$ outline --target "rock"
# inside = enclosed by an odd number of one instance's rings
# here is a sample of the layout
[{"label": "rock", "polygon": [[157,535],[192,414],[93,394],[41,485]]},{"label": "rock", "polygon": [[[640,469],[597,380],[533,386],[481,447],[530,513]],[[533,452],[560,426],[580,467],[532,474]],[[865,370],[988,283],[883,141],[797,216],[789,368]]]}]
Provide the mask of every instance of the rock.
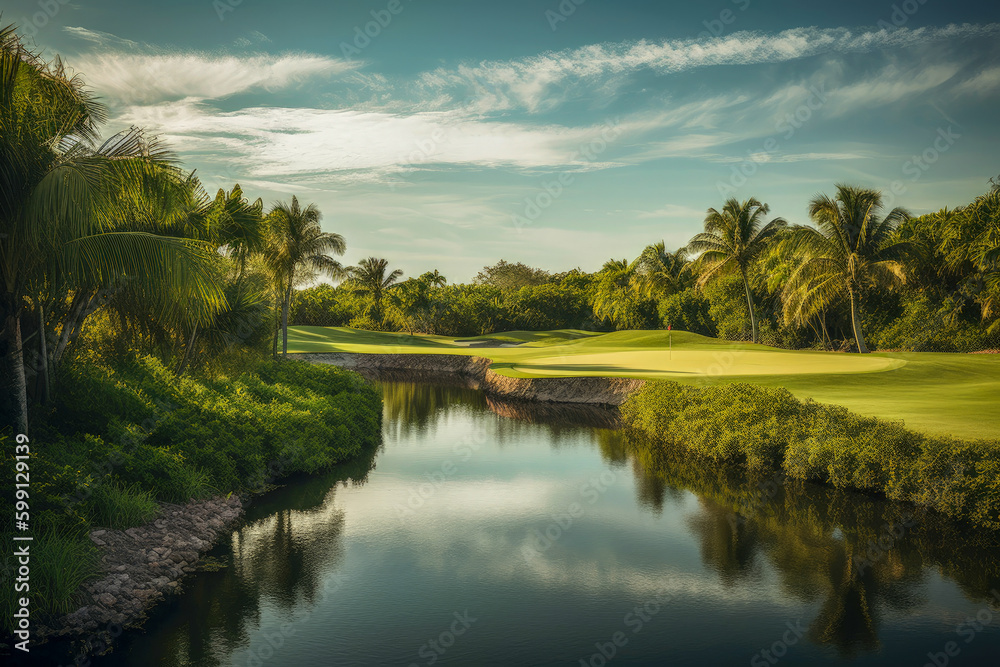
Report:
[{"label": "rock", "polygon": [[116,598],[111,595],[107,593],[105,593],[98,596],[98,601],[102,604],[108,607],[113,606],[117,602]]},{"label": "rock", "polygon": [[92,538],[95,537],[99,537],[106,534],[107,531],[103,529],[99,529],[101,530],[96,530],[91,532],[90,535]]}]

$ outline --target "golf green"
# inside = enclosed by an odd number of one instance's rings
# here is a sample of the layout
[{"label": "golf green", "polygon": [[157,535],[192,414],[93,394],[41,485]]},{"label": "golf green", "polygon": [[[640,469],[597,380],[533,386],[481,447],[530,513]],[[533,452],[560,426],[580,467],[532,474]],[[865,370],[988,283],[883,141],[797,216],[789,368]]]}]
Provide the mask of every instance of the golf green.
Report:
[{"label": "golf green", "polygon": [[747,343],[724,341],[681,331],[627,331],[602,334],[575,330],[536,332],[519,331],[469,338],[372,332],[339,327],[289,327],[289,353],[348,352],[394,354],[458,354],[482,356],[494,360],[496,372],[515,377],[607,376],[668,379],[683,383],[700,384],[739,381],[789,389],[795,396],[844,406],[857,413],[892,420],[901,420],[915,430],[964,438],[1000,438],[1000,355],[927,353],[876,353],[865,355],[781,349]]}]

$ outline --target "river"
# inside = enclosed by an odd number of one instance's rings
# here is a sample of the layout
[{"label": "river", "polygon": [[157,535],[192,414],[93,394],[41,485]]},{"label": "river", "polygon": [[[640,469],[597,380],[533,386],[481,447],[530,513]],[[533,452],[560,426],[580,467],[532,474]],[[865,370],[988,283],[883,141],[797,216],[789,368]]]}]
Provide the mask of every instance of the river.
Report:
[{"label": "river", "polygon": [[787,484],[778,476],[749,479],[739,470],[708,466],[681,457],[653,460],[612,427],[612,415],[598,410],[505,404],[458,385],[381,381],[385,402],[384,443],[371,457],[317,477],[297,479],[255,500],[244,521],[213,554],[224,567],[188,578],[183,594],[162,605],[141,632],[127,632],[113,654],[93,661],[98,666],[495,665],[854,665],[997,665],[1000,641],[1000,552],[976,543],[968,530],[900,505],[811,485]]}]

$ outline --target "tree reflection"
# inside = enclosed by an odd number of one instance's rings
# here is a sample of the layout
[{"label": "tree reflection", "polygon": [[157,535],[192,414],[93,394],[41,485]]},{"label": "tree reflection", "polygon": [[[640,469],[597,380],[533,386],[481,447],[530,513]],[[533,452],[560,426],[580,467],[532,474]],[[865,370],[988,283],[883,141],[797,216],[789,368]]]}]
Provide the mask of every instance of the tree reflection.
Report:
[{"label": "tree reflection", "polygon": [[286,619],[299,604],[310,608],[324,595],[324,583],[337,569],[343,557],[342,533],[345,521],[344,512],[336,506],[336,491],[342,486],[364,484],[374,465],[377,450],[370,450],[360,457],[323,475],[287,480],[286,485],[257,498],[249,510],[242,525],[233,531],[229,546],[216,548],[215,555],[228,566],[216,572],[204,572],[186,583],[185,593],[160,612],[163,630],[150,637],[130,638],[130,643],[96,664],[154,664],[169,667],[194,664],[207,666],[229,664],[234,653],[246,648],[262,619],[261,611],[265,606],[283,609]]},{"label": "tree reflection", "polygon": [[[808,638],[815,643],[832,646],[844,659],[879,650],[879,619],[886,610],[905,612],[924,603],[922,589],[930,566],[955,580],[973,601],[986,601],[1000,582],[1000,561],[996,548],[998,536],[968,530],[933,513],[921,513],[913,508],[860,494],[785,479],[779,474],[755,477],[742,468],[706,463],[682,453],[663,452],[629,436],[624,446],[632,458],[640,505],[658,511],[668,493],[683,490],[698,495],[698,512],[688,517],[687,525],[699,541],[702,560],[728,587],[760,575],[766,566],[778,573],[782,587],[791,596],[805,602],[822,601],[817,615],[809,623]],[[659,480],[662,490],[659,501],[649,498],[658,488],[652,479]]]}]

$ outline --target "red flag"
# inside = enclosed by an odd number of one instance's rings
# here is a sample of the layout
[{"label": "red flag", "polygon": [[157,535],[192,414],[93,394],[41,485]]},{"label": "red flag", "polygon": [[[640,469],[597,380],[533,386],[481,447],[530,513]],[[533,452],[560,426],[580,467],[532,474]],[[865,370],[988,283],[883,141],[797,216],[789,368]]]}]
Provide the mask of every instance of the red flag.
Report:
[{"label": "red flag", "polygon": [[670,326],[672,325],[668,324],[668,331],[670,331],[672,327]]}]

